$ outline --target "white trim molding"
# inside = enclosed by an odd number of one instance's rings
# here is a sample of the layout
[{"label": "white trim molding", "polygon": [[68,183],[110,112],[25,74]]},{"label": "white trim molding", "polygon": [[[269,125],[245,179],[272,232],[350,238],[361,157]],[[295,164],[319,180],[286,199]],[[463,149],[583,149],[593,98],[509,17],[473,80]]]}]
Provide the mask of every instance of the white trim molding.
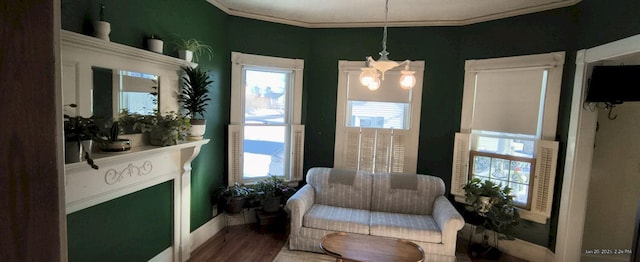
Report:
[{"label": "white trim molding", "polygon": [[595,138],[595,131],[598,113],[583,109],[583,104],[586,91],[586,85],[587,73],[590,65],[597,62],[640,52],[640,34],[630,37],[592,48],[578,51],[576,57],[576,68],[574,80],[566,155],[559,214],[555,257],[555,261],[580,261],[582,253],[582,242],[588,195]]}]

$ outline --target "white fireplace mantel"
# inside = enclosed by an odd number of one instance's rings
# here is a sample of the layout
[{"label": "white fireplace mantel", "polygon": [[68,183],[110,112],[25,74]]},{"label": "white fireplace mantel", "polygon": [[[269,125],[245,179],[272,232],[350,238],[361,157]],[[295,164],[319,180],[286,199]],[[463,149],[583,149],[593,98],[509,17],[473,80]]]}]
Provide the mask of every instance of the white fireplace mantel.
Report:
[{"label": "white fireplace mantel", "polygon": [[131,151],[122,153],[105,153],[93,154],[94,162],[100,168],[97,170],[93,169],[85,162],[74,163],[65,165],[66,214],[68,214],[147,188],[169,181],[174,180],[174,215],[173,222],[174,226],[172,243],[173,261],[186,261],[190,256],[191,247],[190,234],[190,214],[191,162],[199,153],[202,145],[209,143],[209,139],[190,141],[167,147],[145,146],[134,147]]}]

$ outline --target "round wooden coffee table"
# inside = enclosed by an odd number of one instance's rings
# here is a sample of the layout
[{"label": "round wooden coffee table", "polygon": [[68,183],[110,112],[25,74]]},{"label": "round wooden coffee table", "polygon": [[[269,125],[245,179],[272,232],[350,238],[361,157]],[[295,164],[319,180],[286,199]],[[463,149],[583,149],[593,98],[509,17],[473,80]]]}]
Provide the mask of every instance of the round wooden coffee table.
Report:
[{"label": "round wooden coffee table", "polygon": [[424,252],[422,248],[416,244],[406,240],[392,238],[355,234],[340,233],[331,233],[324,236],[321,242],[320,247],[325,253],[336,258],[336,261],[378,261],[382,262],[401,261],[408,261],[415,262],[424,260]]}]

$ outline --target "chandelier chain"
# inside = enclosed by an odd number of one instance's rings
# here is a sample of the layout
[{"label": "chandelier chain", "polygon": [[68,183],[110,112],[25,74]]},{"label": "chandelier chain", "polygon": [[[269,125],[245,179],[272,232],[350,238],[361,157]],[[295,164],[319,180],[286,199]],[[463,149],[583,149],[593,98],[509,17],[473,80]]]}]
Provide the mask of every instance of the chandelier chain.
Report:
[{"label": "chandelier chain", "polygon": [[381,53],[382,56],[382,53],[387,53],[387,48],[386,44],[387,40],[387,36],[388,18],[388,6],[389,0],[386,0],[385,7],[385,20],[383,32],[383,38],[382,42],[383,50]]}]

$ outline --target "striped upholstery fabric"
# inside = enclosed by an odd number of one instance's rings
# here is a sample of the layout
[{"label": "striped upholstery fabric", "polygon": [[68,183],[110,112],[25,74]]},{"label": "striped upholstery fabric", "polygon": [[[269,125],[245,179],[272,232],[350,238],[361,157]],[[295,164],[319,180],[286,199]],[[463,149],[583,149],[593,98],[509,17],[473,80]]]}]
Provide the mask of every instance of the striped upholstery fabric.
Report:
[{"label": "striped upholstery fabric", "polygon": [[370,211],[359,209],[346,208],[331,206],[316,204],[304,215],[303,222],[304,227],[343,232],[363,234],[369,234]]},{"label": "striped upholstery fabric", "polygon": [[430,216],[406,214],[381,212],[371,212],[371,216],[370,229],[371,235],[390,237],[411,240],[434,243],[442,243],[442,235],[438,226],[434,218]]},{"label": "striped upholstery fabric", "polygon": [[427,175],[405,174],[417,176],[417,190],[391,188],[390,174],[372,174],[373,181],[371,210],[376,211],[394,213],[412,214],[421,215],[432,215],[434,203],[436,198],[443,195],[445,191],[444,183],[441,178]]},{"label": "striped upholstery fabric", "polygon": [[303,250],[321,253],[320,245],[321,239],[327,234],[335,232],[344,232],[407,239],[421,246],[425,253],[426,261],[435,262],[443,261],[448,262],[456,262],[455,252],[457,232],[464,226],[463,218],[444,195],[445,190],[443,180],[434,176],[407,174],[407,176],[416,176],[415,183],[410,177],[392,178],[390,174],[373,174],[365,172],[358,172],[351,186],[351,177],[334,177],[331,184],[329,178],[333,175],[345,174],[345,171],[333,172],[331,168],[322,168],[316,167],[309,170],[306,178],[307,184],[286,202],[291,214],[291,223],[289,241],[289,248],[293,250]]},{"label": "striped upholstery fabric", "polygon": [[349,208],[362,209],[368,210],[370,208],[371,198],[371,175],[366,172],[358,172],[355,178],[353,185],[348,185],[336,183],[328,183],[332,168],[315,167],[310,169],[307,174],[306,181],[310,185],[315,189],[315,203],[324,205]]}]

